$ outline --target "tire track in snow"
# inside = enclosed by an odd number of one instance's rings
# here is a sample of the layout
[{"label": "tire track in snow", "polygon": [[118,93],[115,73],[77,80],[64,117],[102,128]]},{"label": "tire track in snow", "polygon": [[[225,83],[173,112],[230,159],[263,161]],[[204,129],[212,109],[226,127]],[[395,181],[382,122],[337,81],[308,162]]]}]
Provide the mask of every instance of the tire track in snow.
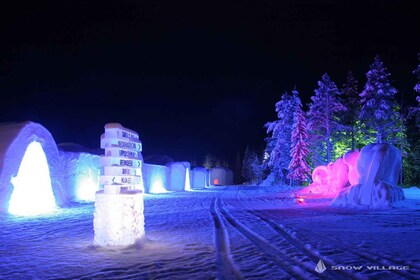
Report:
[{"label": "tire track in snow", "polygon": [[212,218],[213,218],[215,235],[216,251],[217,257],[216,259],[219,277],[222,279],[244,279],[244,278],[234,262],[231,256],[230,249],[230,245],[228,233],[226,227],[220,214],[217,208],[218,201],[220,200],[220,195],[211,200],[210,210]]},{"label": "tire track in snow", "polygon": [[[318,252],[314,250],[311,250],[310,244],[304,244],[295,238],[283,225],[275,223],[268,219],[258,214],[253,210],[245,210],[249,208],[241,201],[240,194],[247,197],[245,198],[249,201],[251,197],[245,192],[238,187],[236,195],[237,195],[236,199],[243,209],[248,213],[260,219],[277,233],[289,244],[302,253],[316,264],[321,260],[329,266],[333,266],[337,264],[327,257],[322,255]],[[353,272],[345,270],[341,270],[335,271],[327,270],[321,274],[317,273],[316,275],[321,278],[326,278],[327,275],[333,278],[329,279],[339,279],[343,277],[343,276],[349,279],[366,279],[358,275]],[[314,270],[316,267],[311,267],[308,269]]]},{"label": "tire track in snow", "polygon": [[387,267],[392,266],[410,266],[410,271],[400,270],[390,270],[387,272],[392,272],[401,276],[407,279],[413,279],[420,273],[419,266],[416,264],[408,261],[403,263],[401,261],[393,259],[378,252],[373,253],[363,249],[359,247],[356,249],[349,244],[347,245],[341,241],[333,239],[333,238],[326,236],[310,231],[304,229],[304,231],[308,232],[312,234],[316,235],[321,238],[328,239],[331,243],[331,240],[335,244],[341,244],[334,247],[341,250],[344,252],[348,252],[361,258],[370,261],[374,263],[378,263],[379,266],[383,266]]},{"label": "tire track in snow", "polygon": [[321,276],[315,272],[313,268],[304,267],[305,271],[301,269],[302,264],[292,259],[285,253],[272,246],[268,240],[261,236],[233,217],[223,206],[219,198],[215,203],[217,208],[219,208],[221,212],[229,223],[240,232],[248,239],[263,253],[267,256],[269,260],[270,260],[295,279],[316,279]]},{"label": "tire track in snow", "polygon": [[[304,244],[297,240],[293,235],[289,233],[291,231],[286,229],[283,225],[275,223],[268,219],[260,215],[253,212],[254,211],[247,210],[247,212],[257,217],[261,220],[267,224],[278,233],[280,234],[283,239],[303,253],[310,259],[316,263],[321,259],[323,262],[329,266],[333,266],[338,265],[329,258],[320,254],[319,252],[309,249],[311,248],[309,244]],[[331,276],[335,278],[342,276],[348,277],[352,279],[365,279],[349,271],[345,270],[340,270],[336,271],[326,270],[323,275],[318,275],[321,277],[326,274]]]},{"label": "tire track in snow", "polygon": [[[402,270],[392,270],[388,271],[399,275],[407,279],[411,279],[420,273],[418,264],[409,261],[407,262],[403,262],[384,255],[379,252],[371,253],[371,252],[358,247],[357,249],[348,244],[347,245],[340,241],[327,236],[324,236],[306,229],[301,229],[313,235],[316,235],[330,241],[327,243],[341,244],[339,247],[338,244],[335,248],[340,250],[343,252],[348,252],[360,258],[376,263],[380,266],[388,267],[397,265],[402,266],[410,266],[410,271]],[[274,230],[282,235],[287,241],[306,253],[305,254],[314,261],[319,261],[317,260],[322,259],[324,263],[330,266],[336,265],[332,260],[327,257],[323,256],[317,251],[313,251],[306,245],[298,241],[290,232],[290,230],[286,229],[282,224],[278,224],[263,216],[255,213],[255,211],[249,210],[245,210],[249,213],[259,218],[271,226]],[[350,271],[344,270],[338,270],[334,272],[344,273],[348,277],[358,279],[356,275]],[[250,196],[238,188],[238,192],[247,197],[248,201]],[[244,209],[248,208],[242,203],[238,195],[237,199]],[[314,257],[319,259],[315,260]]]}]

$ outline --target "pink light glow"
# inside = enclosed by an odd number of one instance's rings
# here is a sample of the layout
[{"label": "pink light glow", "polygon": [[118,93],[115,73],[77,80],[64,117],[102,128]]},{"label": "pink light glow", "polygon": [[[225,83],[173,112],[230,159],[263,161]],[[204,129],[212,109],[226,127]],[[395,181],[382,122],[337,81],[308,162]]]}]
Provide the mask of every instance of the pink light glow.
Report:
[{"label": "pink light glow", "polygon": [[315,168],[312,174],[312,179],[313,183],[298,193],[299,196],[307,196],[331,198],[335,197],[342,189],[348,186],[352,186],[358,183],[360,177],[357,168],[357,163],[360,152],[358,151],[352,151],[347,153],[341,158],[338,159],[334,162],[332,162],[327,165],[322,165]]}]

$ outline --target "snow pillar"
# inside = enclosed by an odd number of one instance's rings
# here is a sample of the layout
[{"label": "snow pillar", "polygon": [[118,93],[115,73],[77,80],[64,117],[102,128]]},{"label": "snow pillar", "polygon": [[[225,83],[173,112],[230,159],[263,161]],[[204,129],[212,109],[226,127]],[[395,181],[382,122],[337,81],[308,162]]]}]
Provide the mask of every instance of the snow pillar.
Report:
[{"label": "snow pillar", "polygon": [[100,184],[103,186],[103,190],[96,192],[95,202],[94,223],[94,244],[101,246],[125,246],[133,244],[145,234],[144,229],[144,203],[143,190],[142,167],[143,161],[141,153],[142,149],[142,145],[137,133],[124,127],[117,123],[109,123],[105,125],[105,132],[101,137],[101,148],[105,150],[105,155],[100,158],[101,168]]}]

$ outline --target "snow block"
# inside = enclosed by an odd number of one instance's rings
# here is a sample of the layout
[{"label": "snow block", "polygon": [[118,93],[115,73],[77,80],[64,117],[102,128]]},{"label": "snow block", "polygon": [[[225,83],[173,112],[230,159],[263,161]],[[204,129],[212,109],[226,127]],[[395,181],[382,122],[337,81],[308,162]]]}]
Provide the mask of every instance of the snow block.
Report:
[{"label": "snow block", "polygon": [[166,165],[169,169],[169,186],[168,190],[171,191],[182,191],[187,190],[191,188],[190,183],[190,163],[188,162],[171,162]]},{"label": "snow block", "polygon": [[404,195],[402,189],[397,186],[402,166],[401,155],[398,149],[390,144],[383,143],[381,144],[371,144],[363,147],[357,161],[357,168],[358,178],[354,177],[352,182],[357,184],[343,190],[333,201],[333,205],[346,206],[365,206],[371,208],[379,208],[390,207],[396,202],[404,199]]},{"label": "snow block", "polygon": [[207,169],[203,167],[195,167],[192,171],[192,188],[195,189],[202,189],[206,187],[207,187]]},{"label": "snow block", "polygon": [[148,193],[162,193],[167,191],[169,187],[168,180],[170,169],[166,166],[151,164],[146,164],[146,162],[143,166],[143,176],[145,192]]},{"label": "snow block", "polygon": [[127,246],[133,244],[145,235],[144,226],[144,217],[143,213],[144,209],[143,194],[140,190],[133,190],[131,191],[124,192],[117,194],[106,194],[102,191],[96,192],[94,219],[94,230],[95,234],[94,239],[94,244],[100,246]]},{"label": "snow block", "polygon": [[0,212],[7,212],[9,201],[13,191],[13,185],[11,181],[18,173],[21,162],[28,146],[33,142],[37,142],[41,145],[47,159],[51,181],[52,191],[54,195],[57,206],[64,206],[68,204],[70,196],[63,184],[62,168],[56,143],[50,132],[40,124],[29,121],[19,123],[8,123],[0,124]]},{"label": "snow block", "polygon": [[60,158],[63,164],[64,185],[70,195],[71,200],[80,202],[87,201],[95,201],[95,194],[99,189],[100,156],[83,152],[84,153],[60,151]]},{"label": "snow block", "polygon": [[233,172],[229,169],[221,167],[217,167],[210,170],[210,184],[213,185],[232,185],[233,183]]}]

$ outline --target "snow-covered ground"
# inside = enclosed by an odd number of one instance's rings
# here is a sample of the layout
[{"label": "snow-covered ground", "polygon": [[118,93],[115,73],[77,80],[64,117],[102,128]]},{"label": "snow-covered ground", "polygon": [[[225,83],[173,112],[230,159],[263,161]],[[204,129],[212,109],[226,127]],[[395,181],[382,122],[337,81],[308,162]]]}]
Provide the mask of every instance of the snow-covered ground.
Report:
[{"label": "snow-covered ground", "polygon": [[[420,273],[419,237],[420,199],[418,188],[407,190],[407,198],[397,209],[377,211],[328,207],[328,201],[307,201],[299,204],[287,193],[274,188],[246,186],[232,186],[196,191],[145,196],[145,222],[146,238],[134,246],[127,248],[102,248],[93,246],[93,204],[82,204],[59,210],[52,216],[27,219],[4,215],[0,216],[0,279],[216,279],[416,279]],[[322,273],[316,272],[315,268],[320,259],[327,269]]]}]

